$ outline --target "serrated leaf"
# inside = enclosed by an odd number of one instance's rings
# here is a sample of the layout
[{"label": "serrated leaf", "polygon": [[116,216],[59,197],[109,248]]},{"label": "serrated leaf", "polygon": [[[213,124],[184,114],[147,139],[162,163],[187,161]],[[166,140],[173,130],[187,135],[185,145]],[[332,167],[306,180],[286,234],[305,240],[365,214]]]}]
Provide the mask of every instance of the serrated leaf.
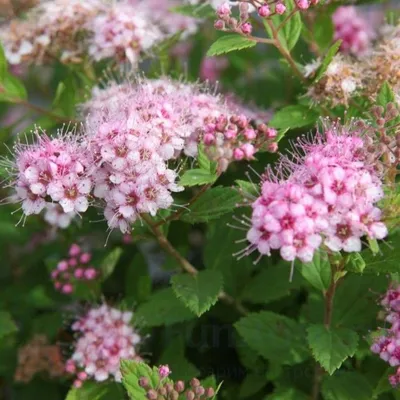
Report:
[{"label": "serrated leaf", "polygon": [[372,394],[372,389],[368,380],[362,375],[356,372],[339,372],[332,376],[328,376],[323,380],[322,387],[322,395],[324,400],[371,400]]},{"label": "serrated leaf", "polygon": [[104,280],[108,278],[113,272],[119,260],[122,253],[122,249],[120,248],[116,248],[106,256],[102,262],[100,268],[102,273],[102,277]]},{"label": "serrated leaf", "polygon": [[201,142],[198,146],[198,153],[197,160],[200,167],[200,169],[202,169],[208,172],[213,172],[215,171],[211,171],[211,162],[210,160],[205,153],[204,148],[204,144],[202,143]]},{"label": "serrated leaf", "polygon": [[348,357],[352,357],[357,349],[358,343],[358,336],[356,332],[346,328],[328,328],[321,324],[322,325],[312,325],[307,330],[307,339],[314,357],[327,372],[331,375],[337,370]]},{"label": "serrated leaf", "polygon": [[232,188],[219,186],[207,190],[182,214],[181,219],[186,222],[195,223],[206,222],[221,217],[221,216],[230,212],[238,207],[238,203],[241,201],[242,197],[238,191]]},{"label": "serrated leaf", "polygon": [[164,325],[171,325],[175,323],[186,321],[195,318],[195,314],[188,309],[176,296],[172,288],[166,288],[155,293],[144,303],[139,306],[134,316],[135,319],[138,323],[148,327],[152,327]]},{"label": "serrated leaf", "polygon": [[254,199],[260,196],[260,187],[251,182],[240,180],[236,180],[235,182],[239,187],[242,194],[243,192],[244,197],[250,199]]},{"label": "serrated leaf", "polygon": [[155,368],[151,369],[148,365],[143,362],[139,362],[130,360],[121,360],[120,367],[121,372],[122,376],[122,382],[127,391],[129,396],[132,400],[145,399],[146,397],[146,391],[139,384],[139,380],[142,376],[148,379],[149,385],[153,389],[158,387],[160,379],[158,372]]},{"label": "serrated leaf", "polygon": [[16,332],[17,331],[17,327],[11,316],[8,312],[4,311],[0,311],[0,339],[1,339],[8,335]]},{"label": "serrated leaf", "polygon": [[221,37],[214,42],[209,49],[206,56],[215,56],[226,53],[234,51],[242,50],[242,49],[254,47],[258,43],[254,40],[252,40],[240,35],[233,34],[229,34]]},{"label": "serrated leaf", "polygon": [[315,124],[320,115],[315,111],[306,106],[298,104],[300,105],[293,105],[285,107],[275,113],[269,124],[272,127],[280,129],[290,129],[303,127]]},{"label": "serrated leaf", "polygon": [[322,77],[326,71],[329,65],[338,51],[342,43],[342,40],[338,40],[330,47],[325,56],[321,64],[316,73],[316,75],[314,79],[314,83],[317,83]]},{"label": "serrated leaf", "polygon": [[305,332],[302,326],[295,321],[284,316],[268,311],[263,311],[258,313],[252,313],[238,321],[235,325],[235,327],[248,346],[254,350],[263,357],[276,363],[291,365],[302,362],[308,355],[308,351],[305,338]]},{"label": "serrated leaf", "polygon": [[220,272],[211,270],[204,271],[201,271],[194,276],[187,274],[179,274],[172,277],[171,281],[173,289],[176,295],[188,308],[199,316],[210,309],[217,301],[218,297],[223,285],[223,279]]},{"label": "serrated leaf", "polygon": [[376,103],[381,106],[384,107],[389,103],[395,102],[395,95],[391,87],[387,81],[385,81],[379,91],[377,97]]},{"label": "serrated leaf", "polygon": [[331,282],[332,277],[332,273],[330,263],[326,253],[322,251],[317,251],[314,255],[313,261],[309,263],[303,263],[301,269],[301,273],[304,278],[313,286],[317,289],[322,291],[326,291],[329,287]]},{"label": "serrated leaf", "polygon": [[122,385],[115,383],[105,383],[107,384],[96,382],[87,381],[83,383],[82,387],[78,388],[73,387],[69,391],[65,400],[123,400],[125,397],[124,391]]},{"label": "serrated leaf", "polygon": [[203,169],[192,169],[185,172],[181,178],[179,184],[183,186],[192,186],[208,184],[214,183],[217,179],[217,175]]}]

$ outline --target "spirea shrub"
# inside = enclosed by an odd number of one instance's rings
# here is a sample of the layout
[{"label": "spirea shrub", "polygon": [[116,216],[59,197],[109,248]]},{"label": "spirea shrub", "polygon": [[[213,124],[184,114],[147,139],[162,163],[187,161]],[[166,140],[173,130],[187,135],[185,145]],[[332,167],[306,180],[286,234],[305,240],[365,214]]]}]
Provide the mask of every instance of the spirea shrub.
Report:
[{"label": "spirea shrub", "polygon": [[161,400],[397,400],[400,395],[400,193],[398,183],[400,156],[400,9],[396,1],[274,0],[167,0],[56,0],[0,1],[0,188],[1,196],[0,219],[0,398],[22,400]]}]

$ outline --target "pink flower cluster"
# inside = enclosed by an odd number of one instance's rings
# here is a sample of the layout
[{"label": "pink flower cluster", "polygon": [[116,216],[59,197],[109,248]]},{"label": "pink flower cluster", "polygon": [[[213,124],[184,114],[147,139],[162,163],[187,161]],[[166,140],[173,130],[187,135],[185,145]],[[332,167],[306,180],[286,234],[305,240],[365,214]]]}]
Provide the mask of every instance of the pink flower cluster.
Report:
[{"label": "pink flower cluster", "polygon": [[141,342],[141,338],[131,325],[132,312],[124,312],[118,309],[109,307],[105,304],[99,307],[90,309],[85,315],[72,325],[72,329],[77,333],[78,337],[72,356],[66,363],[65,370],[76,377],[74,387],[80,387],[85,380],[90,379],[100,382],[111,379],[121,382],[120,363],[121,359],[131,359],[139,361],[141,360],[137,353],[137,346]]},{"label": "pink flower cluster", "polygon": [[387,235],[387,228],[381,221],[381,210],[375,205],[383,196],[382,184],[372,167],[363,161],[363,157],[366,153],[365,145],[359,133],[352,128],[336,124],[330,127],[310,141],[301,138],[294,146],[293,157],[281,156],[280,165],[276,174],[269,170],[265,174],[260,195],[254,202],[247,239],[250,243],[243,252],[243,256],[257,249],[261,255],[270,255],[272,249],[280,250],[281,257],[288,261],[293,261],[297,258],[304,262],[310,262],[313,258],[314,252],[323,244],[333,251],[355,252],[362,250],[361,238],[365,235],[371,238],[382,239]]},{"label": "pink flower cluster", "polygon": [[395,374],[389,376],[389,381],[392,386],[396,387],[400,385],[400,286],[389,288],[381,303],[384,306],[388,313],[385,320],[391,325],[390,328],[381,331],[381,336],[377,337],[371,347],[371,351],[377,354],[392,367],[396,367]]},{"label": "pink flower cluster", "polygon": [[58,262],[56,269],[52,271],[51,276],[55,289],[65,294],[71,294],[74,290],[74,284],[78,281],[90,281],[96,279],[98,276],[98,272],[94,267],[89,265],[92,255],[87,252],[82,252],[82,249],[76,244],[72,244],[69,250],[69,257]]},{"label": "pink flower cluster", "polygon": [[351,53],[358,56],[363,55],[369,47],[374,36],[374,33],[370,25],[357,8],[353,6],[342,6],[336,10],[332,17],[335,29],[334,40],[342,40],[341,51],[345,53]]}]

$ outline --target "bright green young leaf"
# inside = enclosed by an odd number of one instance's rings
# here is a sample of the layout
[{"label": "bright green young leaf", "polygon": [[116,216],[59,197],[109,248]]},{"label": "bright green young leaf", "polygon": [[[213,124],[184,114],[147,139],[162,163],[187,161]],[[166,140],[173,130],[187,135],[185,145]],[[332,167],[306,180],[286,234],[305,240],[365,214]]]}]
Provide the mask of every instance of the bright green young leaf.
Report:
[{"label": "bright green young leaf", "polygon": [[352,357],[357,349],[358,343],[358,336],[356,332],[346,328],[333,328],[327,329],[324,325],[320,324],[321,325],[312,325],[307,330],[307,339],[314,357],[331,376],[335,370],[337,370],[348,357]]},{"label": "bright green young leaf", "polygon": [[101,264],[101,267],[102,277],[104,280],[108,278],[111,275],[115,268],[117,264],[122,253],[122,249],[120,248],[115,248],[112,252],[107,255]]},{"label": "bright green young leaf", "polygon": [[333,40],[334,28],[332,19],[332,15],[326,12],[322,13],[318,13],[314,21],[313,28],[313,37],[315,41],[318,45],[319,49],[323,51],[331,44]]},{"label": "bright green young leaf", "polygon": [[103,383],[87,381],[79,388],[72,387],[68,393],[65,400],[125,400],[125,395],[124,390],[121,384],[115,383]]},{"label": "bright green young leaf", "polygon": [[166,289],[162,289],[155,293],[144,303],[139,306],[134,316],[135,320],[138,324],[142,324],[147,327],[152,327],[164,325],[171,325],[175,323],[186,321],[195,318],[195,314],[190,311],[176,296],[171,287]]},{"label": "bright green young leaf", "polygon": [[198,154],[197,159],[200,169],[204,170],[208,172],[214,172],[212,171],[211,170],[211,162],[210,160],[205,153],[204,148],[204,144],[202,143],[198,145]]},{"label": "bright green young leaf", "polygon": [[263,357],[276,363],[290,365],[302,362],[308,355],[308,351],[305,338],[305,332],[302,326],[295,321],[284,316],[268,311],[263,311],[258,313],[252,313],[238,321],[235,325],[235,327],[248,346],[254,350]]},{"label": "bright green young leaf", "polygon": [[322,62],[316,73],[316,75],[314,79],[314,83],[318,82],[322,77],[326,71],[329,65],[338,51],[341,45],[342,41],[338,40],[330,47],[325,56],[325,57]]},{"label": "bright green young leaf", "polygon": [[243,195],[246,198],[254,200],[256,198],[260,195],[260,186],[257,185],[251,182],[246,181],[242,180],[236,180],[235,182],[239,187],[240,191]]},{"label": "bright green young leaf", "polygon": [[122,375],[122,382],[129,395],[130,399],[135,400],[142,399],[146,399],[146,392],[139,384],[139,379],[142,377],[148,378],[149,386],[154,389],[158,387],[160,379],[157,368],[156,367],[150,368],[146,363],[129,360],[121,360],[120,368]]},{"label": "bright green young leaf", "polygon": [[366,377],[356,372],[344,372],[340,371],[332,376],[325,376],[322,385],[322,395],[324,400],[371,400],[372,396],[372,388]]},{"label": "bright green young leaf", "polygon": [[242,197],[238,190],[234,189],[234,188],[218,186],[218,187],[208,189],[182,214],[181,219],[186,222],[193,223],[207,222],[208,221],[219,218],[223,215],[232,211],[239,206],[238,205],[242,199]]},{"label": "bright green young leaf", "polygon": [[183,186],[192,186],[208,184],[214,183],[217,179],[217,175],[203,169],[192,169],[185,172],[181,178],[179,184]]},{"label": "bright green young leaf", "polygon": [[293,105],[285,107],[276,112],[270,122],[269,125],[275,128],[282,129],[290,128],[291,129],[303,127],[312,125],[316,122],[320,115],[315,111],[306,106],[298,104],[300,105]]},{"label": "bright green young leaf", "polygon": [[17,78],[11,74],[6,73],[3,80],[0,83],[0,102],[2,101],[6,102],[17,103],[20,101],[25,101],[27,98],[27,93],[22,81]]},{"label": "bright green young leaf", "polygon": [[329,287],[331,282],[332,276],[331,268],[329,260],[326,253],[322,251],[317,251],[314,255],[313,261],[309,263],[303,263],[301,269],[301,273],[304,278],[313,286],[317,289],[322,291],[326,291]]},{"label": "bright green young leaf", "polygon": [[376,103],[381,106],[384,107],[389,103],[395,102],[395,95],[391,87],[388,83],[389,82],[385,81],[379,91],[378,94],[377,98]]},{"label": "bright green young leaf", "polygon": [[345,267],[347,271],[358,273],[363,273],[364,270],[366,266],[365,262],[360,253],[349,253]]},{"label": "bright green young leaf", "polygon": [[171,9],[171,11],[180,14],[196,18],[214,18],[216,14],[214,9],[208,4],[206,3],[202,3],[204,4],[187,4],[175,7]]},{"label": "bright green young leaf", "polygon": [[8,312],[4,311],[0,311],[0,339],[4,338],[4,337],[17,331],[18,330],[16,325],[11,316]]},{"label": "bright green young leaf", "polygon": [[0,83],[3,82],[6,76],[7,70],[7,61],[5,56],[3,47],[2,46],[0,42]]},{"label": "bright green young leaf", "polygon": [[209,49],[206,56],[216,56],[222,54],[247,48],[250,48],[255,46],[257,42],[240,35],[236,34],[230,34],[221,37],[214,42]]},{"label": "bright green young leaf", "polygon": [[220,272],[212,270],[206,270],[204,271],[200,271],[197,275],[193,276],[189,274],[182,274],[174,275],[171,280],[172,287],[176,295],[188,308],[199,316],[210,309],[217,301],[218,297],[223,285],[223,279]]}]

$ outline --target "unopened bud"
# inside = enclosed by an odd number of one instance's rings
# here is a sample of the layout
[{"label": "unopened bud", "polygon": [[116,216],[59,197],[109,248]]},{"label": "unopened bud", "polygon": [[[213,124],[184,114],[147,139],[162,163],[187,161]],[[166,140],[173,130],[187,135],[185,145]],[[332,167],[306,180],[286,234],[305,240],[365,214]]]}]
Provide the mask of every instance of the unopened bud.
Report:
[{"label": "unopened bud", "polygon": [[169,398],[172,400],[178,400],[179,398],[179,393],[175,391],[174,391],[171,393]]},{"label": "unopened bud", "polygon": [[278,3],[277,5],[276,3],[275,12],[279,15],[280,15],[284,14],[286,10],[286,6],[282,3]]},{"label": "unopened bud", "polygon": [[174,387],[173,387],[172,383],[167,383],[165,386],[167,393],[172,393],[174,391]]},{"label": "unopened bud", "polygon": [[214,28],[218,30],[221,30],[225,29],[225,24],[223,20],[216,20],[214,24]]},{"label": "unopened bud", "polygon": [[189,400],[194,400],[195,398],[195,393],[193,391],[189,390],[186,394],[186,399]]},{"label": "unopened bud", "polygon": [[263,5],[258,9],[258,13],[260,17],[264,18],[268,17],[271,13],[270,9],[268,5]]},{"label": "unopened bud", "polygon": [[177,381],[174,386],[174,388],[178,393],[182,393],[184,391],[185,387],[185,385],[183,381]]},{"label": "unopened bud", "polygon": [[205,389],[201,386],[199,386],[195,388],[195,391],[196,395],[201,396],[205,393]]},{"label": "unopened bud", "polygon": [[158,393],[163,396],[166,396],[167,395],[167,391],[165,387],[162,387],[158,389]]},{"label": "unopened bud", "polygon": [[200,381],[196,378],[192,378],[192,381],[191,379],[190,384],[192,388],[196,388],[196,387],[200,386]]},{"label": "unopened bud", "polygon": [[384,126],[386,121],[384,118],[378,118],[377,121],[378,126]]},{"label": "unopened bud", "polygon": [[149,386],[149,382],[148,378],[144,377],[141,377],[139,380],[139,386],[143,388],[148,388]]},{"label": "unopened bud", "polygon": [[155,390],[151,389],[151,390],[147,392],[147,399],[152,400],[157,400],[158,396],[157,392]]},{"label": "unopened bud", "polygon": [[242,33],[246,35],[250,35],[252,31],[252,25],[249,23],[247,22],[241,25],[241,29]]},{"label": "unopened bud", "polygon": [[205,394],[206,398],[210,398],[214,397],[215,393],[214,389],[210,387],[211,388],[208,388],[206,389]]}]

